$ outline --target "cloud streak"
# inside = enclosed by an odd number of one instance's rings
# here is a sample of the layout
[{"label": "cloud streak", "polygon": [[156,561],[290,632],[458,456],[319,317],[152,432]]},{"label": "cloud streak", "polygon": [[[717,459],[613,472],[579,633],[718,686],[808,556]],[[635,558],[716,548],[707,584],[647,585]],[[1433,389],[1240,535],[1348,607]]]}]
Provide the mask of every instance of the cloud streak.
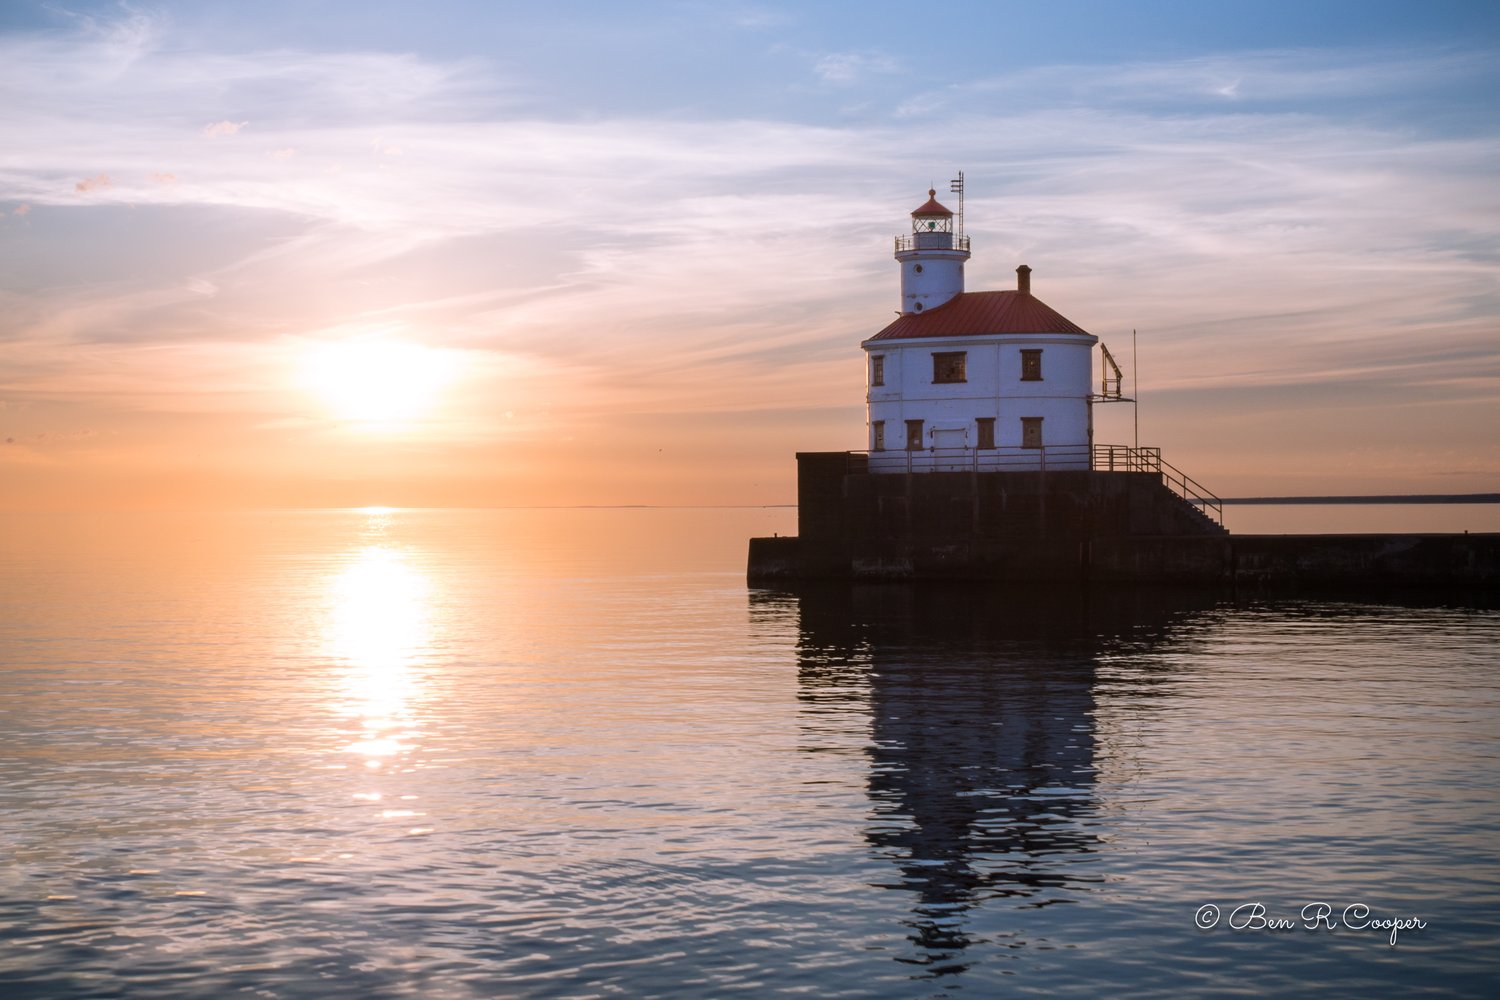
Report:
[{"label": "cloud streak", "polygon": [[231,122],[227,120],[222,120],[204,126],[201,131],[204,136],[211,139],[234,135],[250,123],[245,121],[237,122]]},{"label": "cloud streak", "polygon": [[[1420,387],[1494,401],[1477,373],[1492,370],[1500,252],[1500,140],[1490,128],[1418,126],[1377,112],[1344,115],[1309,97],[1373,103],[1399,91],[1429,95],[1489,71],[1466,53],[1274,51],[1168,62],[1026,70],[933,88],[878,118],[847,124],[669,114],[566,119],[539,115],[504,66],[376,52],[195,52],[170,44],[170,25],[135,16],[113,31],[93,23],[81,37],[15,36],[0,40],[0,87],[14,95],[0,119],[16,140],[0,150],[0,189],[31,241],[5,247],[42,262],[0,289],[8,361],[0,392],[18,398],[75,392],[142,407],[201,406],[204,377],[254,397],[259,423],[300,419],[254,389],[300,345],[377,327],[468,353],[478,378],[503,380],[505,368],[561,377],[579,391],[551,405],[554,421],[600,421],[613,412],[716,413],[861,404],[858,343],[886,323],[897,301],[890,242],[929,181],[962,166],[970,179],[971,287],[1009,287],[1016,263],[1033,265],[1040,297],[1114,344],[1134,327],[1149,333],[1156,392],[1223,387],[1265,392],[1322,381],[1431,401]],[[901,67],[874,49],[822,55],[811,69],[827,86],[852,87]],[[149,227],[174,266],[122,267]],[[89,268],[68,251],[80,238],[120,248],[114,264]],[[0,226],[0,242],[24,238],[15,222]],[[174,363],[148,376],[152,353]]]},{"label": "cloud streak", "polygon": [[872,77],[897,73],[900,69],[898,62],[891,56],[877,51],[829,53],[818,58],[813,65],[813,71],[823,82],[839,86],[854,86]]}]

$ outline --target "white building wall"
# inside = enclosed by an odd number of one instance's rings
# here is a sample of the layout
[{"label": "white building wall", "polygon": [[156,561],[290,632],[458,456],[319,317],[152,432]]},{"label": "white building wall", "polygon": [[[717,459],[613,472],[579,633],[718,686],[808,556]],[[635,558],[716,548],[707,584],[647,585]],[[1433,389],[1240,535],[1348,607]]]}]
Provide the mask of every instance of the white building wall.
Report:
[{"label": "white building wall", "polygon": [[[1060,469],[1089,467],[1089,397],[1092,384],[1092,348],[1098,339],[1088,334],[1026,334],[870,342],[864,345],[868,357],[884,357],[884,386],[868,386],[867,399],[871,429],[868,444],[873,450],[873,423],[885,421],[885,453],[872,455],[871,471],[906,471],[909,459],[930,467],[934,461],[965,468],[974,466],[975,456],[948,453],[954,448],[974,449],[978,443],[977,418],[994,418],[996,452],[978,455],[980,468],[1024,468],[1041,466]],[[933,383],[933,353],[961,351],[966,355],[966,382]],[[1022,449],[1023,418],[1042,417],[1043,450]],[[906,455],[906,420],[923,420],[925,455]],[[1021,349],[1041,349],[1042,378],[1038,381],[1022,380]]]}]

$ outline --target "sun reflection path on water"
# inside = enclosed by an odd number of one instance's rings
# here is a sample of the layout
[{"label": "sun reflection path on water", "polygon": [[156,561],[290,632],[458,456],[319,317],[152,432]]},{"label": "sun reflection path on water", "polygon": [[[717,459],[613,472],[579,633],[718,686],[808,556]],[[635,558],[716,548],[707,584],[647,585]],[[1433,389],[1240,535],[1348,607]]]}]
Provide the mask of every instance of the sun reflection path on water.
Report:
[{"label": "sun reflection path on water", "polygon": [[431,645],[430,581],[413,567],[400,551],[382,543],[365,545],[330,582],[330,609],[327,633],[329,654],[343,665],[338,714],[359,724],[361,737],[345,749],[363,756],[366,768],[378,769],[408,749],[415,736],[412,703],[421,684],[418,667]]}]

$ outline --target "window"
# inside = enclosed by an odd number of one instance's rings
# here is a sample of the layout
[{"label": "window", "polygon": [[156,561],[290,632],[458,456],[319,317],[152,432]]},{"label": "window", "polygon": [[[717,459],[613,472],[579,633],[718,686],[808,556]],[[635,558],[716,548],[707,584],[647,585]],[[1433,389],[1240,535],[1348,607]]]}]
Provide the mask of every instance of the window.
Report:
[{"label": "window", "polygon": [[1024,349],[1020,351],[1021,357],[1021,381],[1038,381],[1042,380],[1041,360],[1042,350],[1038,349]]},{"label": "window", "polygon": [[982,449],[995,449],[995,418],[976,418],[977,432],[977,448]]},{"label": "window", "polygon": [[966,382],[966,352],[933,352],[933,383],[961,383]]},{"label": "window", "polygon": [[873,355],[870,360],[871,364],[870,373],[870,386],[884,386],[884,356],[880,355]]},{"label": "window", "polygon": [[924,426],[922,420],[906,420],[906,451],[918,451],[923,449],[923,430]]},{"label": "window", "polygon": [[885,421],[874,421],[872,424],[872,438],[871,451],[883,451],[885,448]]},{"label": "window", "polygon": [[1043,447],[1042,428],[1043,417],[1021,417],[1022,429],[1022,448],[1039,449]]}]

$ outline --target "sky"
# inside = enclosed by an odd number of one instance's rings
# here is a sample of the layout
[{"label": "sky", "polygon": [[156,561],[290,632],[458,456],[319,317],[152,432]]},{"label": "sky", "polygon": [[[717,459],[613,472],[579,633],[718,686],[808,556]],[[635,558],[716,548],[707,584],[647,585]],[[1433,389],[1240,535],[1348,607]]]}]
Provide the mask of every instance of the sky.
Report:
[{"label": "sky", "polygon": [[928,190],[965,171],[969,291],[1012,287],[1017,264],[1031,265],[1034,294],[1109,345],[1140,405],[1098,406],[1097,441],[1148,444],[1219,496],[1500,491],[1500,4],[1349,2],[760,3],[192,2],[158,4],[8,1],[0,10],[0,509],[611,504],[767,504],[795,502],[795,452],[865,447],[863,341],[889,323],[900,299],[892,243]]}]

